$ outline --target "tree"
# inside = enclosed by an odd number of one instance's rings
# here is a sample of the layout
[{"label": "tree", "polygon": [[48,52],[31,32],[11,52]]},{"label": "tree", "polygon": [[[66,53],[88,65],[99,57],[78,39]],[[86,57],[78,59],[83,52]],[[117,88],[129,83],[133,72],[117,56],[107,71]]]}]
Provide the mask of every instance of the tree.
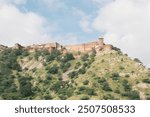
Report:
[{"label": "tree", "polygon": [[88,79],[87,81],[86,79],[84,82],[83,80],[83,85],[88,85],[89,83]]},{"label": "tree", "polygon": [[48,72],[49,73],[53,74],[57,74],[58,72],[59,67],[55,64],[56,65],[51,66],[53,67],[47,68]]},{"label": "tree", "polygon": [[96,52],[95,48],[92,48],[92,50],[91,57],[95,57],[97,52]]},{"label": "tree", "polygon": [[79,74],[75,71],[70,72],[68,75],[70,78],[76,78],[78,75]]},{"label": "tree", "polygon": [[87,61],[89,56],[86,52],[86,54],[81,55],[81,60],[83,61]]},{"label": "tree", "polygon": [[30,81],[31,79],[31,77],[23,77],[19,79],[20,87],[19,88],[20,94],[24,97],[31,96],[33,94],[32,89],[32,85]]},{"label": "tree", "polygon": [[59,50],[55,49],[51,51],[50,54],[46,54],[46,62],[48,62],[56,59],[60,56],[58,55],[61,55],[61,52]]},{"label": "tree", "polygon": [[65,54],[65,55],[62,60],[62,62],[67,62],[71,60],[74,60],[75,59],[72,53],[69,53]]}]

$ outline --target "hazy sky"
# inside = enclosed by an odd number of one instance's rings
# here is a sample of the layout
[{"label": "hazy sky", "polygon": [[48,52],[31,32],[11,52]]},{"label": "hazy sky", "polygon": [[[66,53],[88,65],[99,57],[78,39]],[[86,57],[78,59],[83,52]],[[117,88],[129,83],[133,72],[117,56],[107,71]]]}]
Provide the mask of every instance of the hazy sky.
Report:
[{"label": "hazy sky", "polygon": [[139,58],[146,66],[150,66],[150,12],[150,0],[0,0],[0,43],[11,47],[15,43],[19,43],[23,45],[29,45],[35,43],[41,43],[54,42],[56,41],[62,44],[80,43],[95,40],[102,35],[105,39],[105,42],[112,44],[120,48],[124,53],[128,53],[128,55],[135,58]]}]

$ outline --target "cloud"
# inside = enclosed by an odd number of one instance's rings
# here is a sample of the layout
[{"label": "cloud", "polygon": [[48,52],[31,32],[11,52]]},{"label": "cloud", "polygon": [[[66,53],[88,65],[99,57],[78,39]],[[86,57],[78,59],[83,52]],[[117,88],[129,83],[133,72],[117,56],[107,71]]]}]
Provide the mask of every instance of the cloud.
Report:
[{"label": "cloud", "polygon": [[0,0],[0,4],[11,4],[20,5],[25,4],[27,0]]},{"label": "cloud", "polygon": [[91,25],[91,16],[86,14],[86,13],[81,10],[77,9],[73,9],[73,13],[77,18],[78,16],[80,20],[79,21],[79,25],[84,32],[87,33],[92,33],[93,31]]},{"label": "cloud", "polygon": [[149,14],[150,8],[150,1],[146,0],[116,0],[104,6],[99,10],[97,16],[93,21],[93,27],[95,30],[104,32],[104,35],[106,43],[110,43],[122,49],[122,51],[127,53],[132,57],[136,57],[140,59],[145,65],[150,66],[150,45],[149,47],[150,39],[150,32],[149,34],[150,28],[150,12]]},{"label": "cloud", "polygon": [[64,2],[61,1],[63,0],[41,0],[43,1],[39,0],[39,2],[43,3],[51,10],[57,10],[62,9],[66,9],[67,7]]},{"label": "cloud", "polygon": [[[6,45],[11,46],[15,43],[20,43],[24,45],[27,45],[35,43],[42,43],[49,42],[54,39],[54,38],[50,32],[53,27],[49,27],[48,24],[48,23],[45,18],[33,12],[21,12],[16,6],[11,3],[7,3],[10,1],[0,1],[1,5],[0,6],[0,43]],[[52,24],[51,26],[53,26]]]}]

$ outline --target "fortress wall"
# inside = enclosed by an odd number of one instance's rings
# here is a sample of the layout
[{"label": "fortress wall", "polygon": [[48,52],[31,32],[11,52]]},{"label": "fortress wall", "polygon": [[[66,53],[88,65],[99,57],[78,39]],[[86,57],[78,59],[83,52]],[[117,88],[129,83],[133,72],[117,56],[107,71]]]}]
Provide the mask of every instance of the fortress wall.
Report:
[{"label": "fortress wall", "polygon": [[105,51],[109,51],[112,50],[113,46],[109,44],[105,45],[104,44],[104,49]]},{"label": "fortress wall", "polygon": [[[54,49],[62,50],[64,53],[64,51],[67,52],[91,52],[94,47],[96,50],[97,51],[99,51],[103,49],[108,51],[112,49],[112,45],[105,45],[103,41],[103,38],[101,38],[97,41],[92,42],[88,43],[80,44],[73,45],[69,45],[63,46],[58,43],[52,43],[37,45],[33,45],[26,47],[29,52],[35,52],[37,50],[42,50],[47,49],[48,51],[52,51]],[[66,50],[63,50],[64,49]]]},{"label": "fortress wall", "polygon": [[66,49],[70,52],[74,51],[87,52],[91,51],[93,48],[98,48],[98,47],[102,48],[104,44],[103,42],[95,41],[93,42],[83,44],[69,45],[65,46]]},{"label": "fortress wall", "polygon": [[56,43],[48,43],[48,44],[34,45],[28,46],[27,49],[29,52],[34,52],[38,50],[41,50],[44,49],[42,50],[47,49],[49,51],[51,51],[53,49],[57,49],[58,45],[59,47],[60,45]]},{"label": "fortress wall", "polygon": [[77,51],[84,52],[85,48],[84,50],[84,45],[82,44],[78,44],[80,45],[69,45],[64,47],[70,52],[75,51]]}]

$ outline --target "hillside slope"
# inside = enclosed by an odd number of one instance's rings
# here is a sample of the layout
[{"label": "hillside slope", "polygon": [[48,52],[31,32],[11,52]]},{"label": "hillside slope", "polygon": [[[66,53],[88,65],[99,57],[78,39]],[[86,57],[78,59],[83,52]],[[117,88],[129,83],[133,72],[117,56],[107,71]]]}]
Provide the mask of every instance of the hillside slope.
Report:
[{"label": "hillside slope", "polygon": [[13,49],[7,48],[0,52],[0,99],[55,99],[53,100],[60,99],[64,100],[67,99],[75,100],[79,99],[83,100],[92,99],[96,100],[103,99],[150,99],[150,73],[149,69],[145,68],[142,64],[138,59],[133,60],[128,56],[123,54],[120,50],[115,48],[111,50],[107,51],[103,50],[97,52],[93,49],[91,53],[63,53],[57,49],[50,52],[43,50],[30,53],[24,49]]}]

